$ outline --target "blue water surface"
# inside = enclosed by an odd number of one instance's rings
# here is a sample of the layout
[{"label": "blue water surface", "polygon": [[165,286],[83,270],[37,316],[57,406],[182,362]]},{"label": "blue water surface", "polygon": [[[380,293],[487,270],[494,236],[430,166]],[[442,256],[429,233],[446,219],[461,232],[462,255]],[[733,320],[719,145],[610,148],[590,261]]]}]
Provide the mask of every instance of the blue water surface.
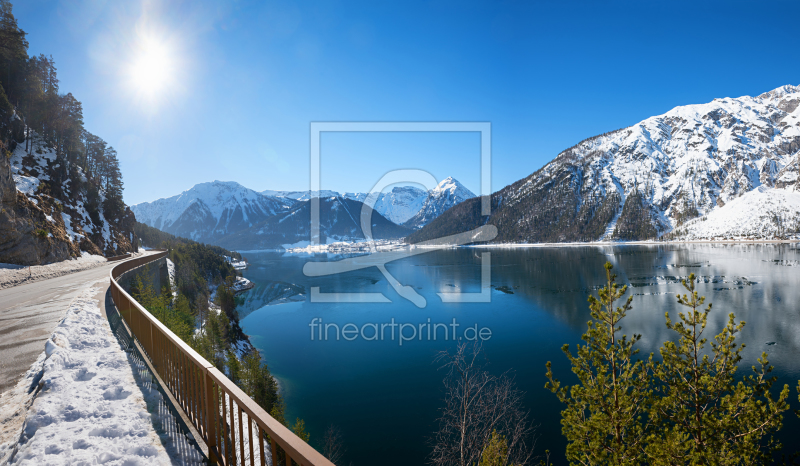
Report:
[{"label": "blue water surface", "polygon": [[[440,325],[436,340],[429,340],[424,326],[422,338],[402,342],[385,327],[383,341],[335,339],[334,327],[329,327],[327,340],[312,335],[311,320],[337,326],[398,323],[412,324],[459,323],[456,336],[463,338],[465,327],[489,328],[492,337],[482,343],[492,372],[513,371],[518,387],[526,392],[525,404],[536,427],[538,455],[549,449],[556,464],[564,464],[565,441],[560,432],[560,402],[545,388],[545,363],[552,360],[555,376],[567,382],[575,382],[561,348],[566,342],[576,347],[589,319],[587,296],[603,285],[605,261],[613,263],[620,283],[629,283],[634,307],[622,324],[624,333],[643,335],[639,347],[644,354],[657,353],[662,342],[675,337],[664,326],[665,311],[677,319],[676,293],[683,290],[678,279],[694,272],[702,281],[697,289],[714,304],[707,331],[710,338],[719,331],[731,311],[748,324],[738,340],[746,344],[741,372],[748,371],[763,351],[767,351],[780,383],[795,387],[800,376],[800,259],[797,245],[725,245],[691,244],[647,246],[582,246],[511,248],[462,248],[433,251],[390,263],[386,268],[401,284],[411,286],[427,301],[423,309],[400,297],[376,267],[323,277],[305,277],[303,267],[306,262],[342,260],[342,256],[316,255],[288,255],[276,252],[244,253],[251,265],[242,275],[256,283],[239,309],[243,329],[263,355],[280,384],[287,404],[287,419],[304,418],[313,445],[320,450],[325,429],[332,424],[341,430],[346,447],[345,464],[366,465],[377,464],[394,465],[425,464],[439,409],[443,406],[443,372],[435,359],[438,352],[455,348],[451,326],[446,340]],[[491,253],[490,303],[444,303],[436,293],[481,293],[481,253]],[[318,303],[310,300],[312,286],[323,293],[342,292],[383,293],[391,303]],[[793,440],[800,431],[800,423],[794,414],[786,414],[781,437],[788,453],[797,449]],[[408,324],[405,335],[410,337],[412,328]],[[375,335],[369,326],[366,337]],[[797,405],[797,393],[790,398]]]}]

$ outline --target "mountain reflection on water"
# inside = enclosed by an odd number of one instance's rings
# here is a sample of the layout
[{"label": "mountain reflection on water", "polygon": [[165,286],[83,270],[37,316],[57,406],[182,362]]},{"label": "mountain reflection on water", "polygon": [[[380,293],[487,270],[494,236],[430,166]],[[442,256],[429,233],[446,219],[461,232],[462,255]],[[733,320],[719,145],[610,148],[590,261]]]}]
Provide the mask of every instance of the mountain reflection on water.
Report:
[{"label": "mountain reflection on water", "polygon": [[279,281],[259,281],[254,283],[253,288],[239,295],[240,303],[237,307],[237,311],[241,320],[253,312],[263,308],[264,306],[282,304],[292,302],[305,301],[305,289],[301,286],[290,283]]},{"label": "mountain reflection on water", "polygon": [[[676,293],[684,292],[679,280],[693,273],[699,277],[698,292],[714,304],[706,331],[709,338],[719,332],[731,312],[748,323],[737,340],[746,344],[740,373],[745,374],[765,350],[781,385],[796,386],[800,375],[800,258],[797,244],[674,244],[646,246],[580,246],[513,248],[462,248],[433,251],[387,264],[388,271],[403,285],[413,286],[428,302],[421,310],[395,293],[386,278],[374,267],[326,277],[306,277],[301,270],[308,260],[338,260],[327,255],[301,256],[276,253],[246,253],[251,265],[243,274],[257,286],[244,294],[245,304],[240,307],[242,326],[283,384],[288,408],[287,418],[303,417],[311,433],[311,444],[319,447],[325,428],[332,423],[342,428],[348,449],[345,463],[366,465],[381,457],[382,464],[424,464],[438,409],[442,406],[441,373],[432,361],[437,351],[454,347],[452,341],[411,341],[400,347],[397,341],[310,341],[309,322],[316,317],[335,324],[378,322],[448,322],[455,317],[461,324],[491,327],[493,337],[483,344],[495,372],[514,369],[518,385],[527,392],[525,401],[538,428],[540,454],[547,448],[556,455],[556,463],[563,463],[564,440],[560,433],[560,405],[544,386],[545,363],[552,360],[555,376],[569,383],[575,380],[560,349],[563,344],[577,345],[589,319],[587,296],[603,286],[605,261],[611,261],[620,284],[630,284],[628,292],[634,295],[632,310],[622,324],[624,334],[642,334],[638,346],[643,354],[657,353],[661,344],[675,335],[666,330],[664,312],[677,319]],[[481,292],[481,253],[491,252],[491,303],[442,303],[436,292]],[[307,290],[318,286],[322,292],[382,292],[392,304],[310,303]],[[800,431],[800,420],[792,413],[786,415],[781,436],[786,451],[798,450],[793,440]],[[790,398],[797,409],[796,394]]]}]

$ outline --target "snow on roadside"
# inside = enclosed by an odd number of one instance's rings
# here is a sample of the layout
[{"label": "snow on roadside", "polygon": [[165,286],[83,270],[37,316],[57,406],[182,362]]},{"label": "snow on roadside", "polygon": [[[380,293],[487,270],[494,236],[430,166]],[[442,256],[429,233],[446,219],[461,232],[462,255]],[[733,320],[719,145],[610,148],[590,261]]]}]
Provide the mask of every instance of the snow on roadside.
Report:
[{"label": "snow on roadside", "polygon": [[5,465],[11,456],[16,453],[17,446],[27,413],[40,388],[39,384],[42,374],[46,355],[43,351],[32,366],[15,386],[0,395],[0,465]]},{"label": "snow on roadside", "polygon": [[143,393],[136,384],[126,353],[121,349],[100,312],[98,303],[91,297],[99,292],[99,288],[87,288],[70,306],[64,318],[45,345],[46,358],[41,381],[42,387],[29,411],[17,452],[9,464],[25,465],[118,462],[122,464],[170,464],[170,459],[153,427],[145,399],[151,393]]},{"label": "snow on roadside", "polygon": [[0,289],[2,289],[25,283],[30,283],[41,280],[101,266],[108,263],[105,257],[98,255],[93,255],[83,251],[81,257],[45,265],[35,266],[30,267],[11,264],[0,263]]},{"label": "snow on roadside", "polygon": [[171,464],[196,464],[199,460],[190,461],[179,453],[174,439],[159,436],[153,425],[162,421],[163,416],[151,408],[163,400],[162,395],[148,384],[137,384],[129,355],[122,349],[93,297],[103,288],[90,287],[72,302],[64,318],[46,343],[40,391],[30,408],[16,453],[9,464],[20,465],[61,464],[98,464],[106,463],[132,465]]}]

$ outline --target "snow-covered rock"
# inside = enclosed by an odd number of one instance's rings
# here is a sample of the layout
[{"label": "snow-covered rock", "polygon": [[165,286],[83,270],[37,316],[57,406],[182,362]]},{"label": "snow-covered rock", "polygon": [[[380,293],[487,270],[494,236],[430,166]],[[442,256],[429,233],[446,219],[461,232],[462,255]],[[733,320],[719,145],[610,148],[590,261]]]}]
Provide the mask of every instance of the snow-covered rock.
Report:
[{"label": "snow-covered rock", "polygon": [[[11,263],[30,265],[46,264],[80,256],[81,250],[100,255],[113,256],[132,251],[134,247],[133,216],[129,210],[123,210],[113,215],[107,215],[104,209],[105,192],[101,186],[91,195],[85,187],[71,186],[73,178],[63,177],[65,158],[58,158],[54,150],[46,145],[36,133],[31,130],[29,142],[16,144],[9,158],[3,157],[0,163],[0,260]],[[85,178],[82,168],[73,165],[69,170],[72,175]],[[94,206],[91,213],[87,209],[88,204]],[[96,196],[93,204],[89,201],[92,195]]]},{"label": "snow-covered rock", "polygon": [[17,190],[28,196],[32,196],[38,188],[40,183],[39,179],[31,176],[26,176],[18,174],[14,174],[13,177]]}]

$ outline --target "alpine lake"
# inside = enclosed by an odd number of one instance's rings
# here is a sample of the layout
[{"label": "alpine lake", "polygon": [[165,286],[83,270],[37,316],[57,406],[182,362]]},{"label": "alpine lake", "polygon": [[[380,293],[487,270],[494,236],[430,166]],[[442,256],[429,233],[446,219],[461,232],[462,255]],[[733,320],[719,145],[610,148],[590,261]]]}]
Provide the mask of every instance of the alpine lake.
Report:
[{"label": "alpine lake", "polygon": [[[738,375],[747,374],[765,350],[778,378],[774,392],[789,384],[791,407],[798,409],[796,388],[800,375],[800,246],[796,244],[660,244],[645,245],[488,248],[473,247],[433,250],[385,264],[389,275],[426,299],[422,309],[398,294],[377,266],[320,277],[307,277],[302,269],[308,261],[339,261],[345,257],[330,254],[302,255],[273,252],[244,252],[250,264],[242,274],[256,285],[244,294],[239,309],[241,325],[278,380],[287,406],[287,420],[304,419],[313,446],[321,451],[325,429],[332,424],[341,430],[346,451],[342,464],[425,465],[439,410],[444,406],[443,371],[435,360],[438,351],[455,349],[457,338],[475,338],[475,325],[484,338],[483,346],[490,371],[497,374],[512,370],[518,387],[525,392],[525,406],[536,429],[536,455],[550,449],[553,464],[564,464],[565,438],[561,435],[560,412],[563,406],[545,386],[546,361],[552,361],[554,375],[566,384],[577,381],[561,348],[567,342],[575,350],[590,318],[587,299],[605,283],[604,263],[612,262],[619,284],[629,284],[633,308],[622,323],[623,333],[643,335],[637,346],[642,354],[657,353],[663,342],[676,337],[665,325],[665,311],[674,319],[685,309],[677,304],[676,294],[684,292],[679,280],[693,273],[699,278],[698,290],[713,306],[706,331],[709,341],[722,329],[731,312],[747,323],[737,342],[746,344]],[[313,286],[323,293],[382,293],[390,302],[311,302]],[[784,426],[779,435],[786,454],[800,450],[800,419],[791,411],[784,413]],[[438,293],[481,293],[489,294],[490,302],[443,302]],[[482,286],[482,254],[489,253],[491,286]],[[352,325],[337,341],[335,327],[329,325],[327,335],[311,323]],[[396,327],[384,326],[383,339],[373,330],[394,320]],[[427,323],[440,324],[429,338]],[[406,324],[402,341],[397,331],[401,324]],[[366,329],[354,335],[353,328]]]}]

